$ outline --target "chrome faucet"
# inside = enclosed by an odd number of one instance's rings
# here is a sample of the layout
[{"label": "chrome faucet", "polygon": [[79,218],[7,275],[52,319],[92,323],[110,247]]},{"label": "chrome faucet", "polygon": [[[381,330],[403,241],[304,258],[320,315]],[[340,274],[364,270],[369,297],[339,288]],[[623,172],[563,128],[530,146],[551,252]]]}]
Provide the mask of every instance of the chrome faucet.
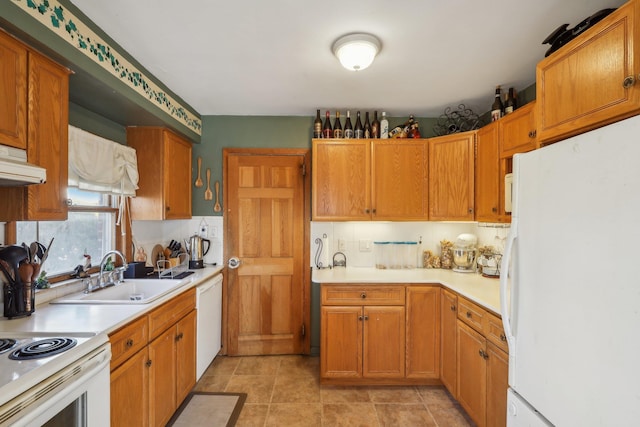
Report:
[{"label": "chrome faucet", "polygon": [[[105,254],[100,264],[100,272],[98,278],[98,286],[100,288],[115,284],[112,277],[110,281],[105,281],[103,276],[104,272],[104,267],[109,258],[114,254],[117,255],[122,259],[123,265],[120,269],[122,273],[127,267],[127,263],[124,255],[120,251],[116,250],[111,250]],[[119,277],[118,282],[123,281]]]}]

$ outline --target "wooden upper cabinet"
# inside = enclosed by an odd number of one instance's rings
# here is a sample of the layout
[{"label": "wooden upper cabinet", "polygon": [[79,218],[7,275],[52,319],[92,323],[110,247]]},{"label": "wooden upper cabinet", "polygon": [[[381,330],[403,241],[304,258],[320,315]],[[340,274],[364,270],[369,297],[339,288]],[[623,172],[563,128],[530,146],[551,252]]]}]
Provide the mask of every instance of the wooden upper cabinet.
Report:
[{"label": "wooden upper cabinet", "polygon": [[326,220],[334,221],[347,220],[369,220],[371,216],[371,149],[369,140],[357,139],[347,140],[313,140],[312,155],[312,192],[313,196],[312,211],[313,220],[321,221]]},{"label": "wooden upper cabinet", "polygon": [[536,96],[538,107],[538,138],[541,143],[549,143],[596,128],[635,114],[640,110],[640,83],[637,78],[640,71],[640,54],[638,50],[640,38],[640,1],[629,1],[569,43],[538,63],[536,70]]},{"label": "wooden upper cabinet", "polygon": [[475,217],[477,221],[486,222],[497,222],[499,217],[500,201],[500,188],[498,122],[493,122],[477,131],[475,175]]},{"label": "wooden upper cabinet", "polygon": [[429,220],[474,220],[474,156],[475,132],[464,132],[430,139],[428,140],[429,152],[428,156],[429,172]]},{"label": "wooden upper cabinet", "polygon": [[509,157],[515,154],[530,151],[536,149],[537,141],[535,106],[535,101],[529,103],[514,111],[514,112],[503,117],[498,121],[500,148],[500,157]]},{"label": "wooden upper cabinet", "polygon": [[426,140],[400,139],[392,140],[377,140],[372,142],[373,153],[372,188],[372,220],[426,220],[428,215],[428,179],[427,175],[428,161],[428,150]]},{"label": "wooden upper cabinet", "polygon": [[22,44],[0,30],[0,79],[1,83],[0,88],[0,144],[23,149],[27,149],[27,48]]},{"label": "wooden upper cabinet", "polygon": [[166,128],[154,127],[128,127],[127,132],[127,144],[136,149],[138,161],[139,181],[136,197],[131,200],[132,219],[139,220],[191,219],[192,186],[191,181],[191,143]]}]

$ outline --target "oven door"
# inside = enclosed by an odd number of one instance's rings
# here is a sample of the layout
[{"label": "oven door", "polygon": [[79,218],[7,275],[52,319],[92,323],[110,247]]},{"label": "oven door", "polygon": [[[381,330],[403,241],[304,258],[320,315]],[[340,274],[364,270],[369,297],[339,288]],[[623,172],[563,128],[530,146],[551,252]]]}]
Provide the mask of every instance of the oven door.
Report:
[{"label": "oven door", "polygon": [[68,427],[75,426],[108,427],[110,423],[110,388],[109,365],[111,356],[110,345],[106,344],[83,357],[31,389],[8,402],[0,408],[0,425],[25,426],[63,426]]}]

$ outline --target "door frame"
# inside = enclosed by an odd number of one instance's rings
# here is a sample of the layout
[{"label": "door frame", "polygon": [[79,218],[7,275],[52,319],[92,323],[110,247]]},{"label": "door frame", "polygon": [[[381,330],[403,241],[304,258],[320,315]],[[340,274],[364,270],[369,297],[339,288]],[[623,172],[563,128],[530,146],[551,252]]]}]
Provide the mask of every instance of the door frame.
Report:
[{"label": "door frame", "polygon": [[311,192],[311,149],[283,148],[223,148],[223,180],[222,185],[223,217],[223,237],[224,241],[223,248],[223,273],[225,277],[223,284],[223,297],[222,340],[223,346],[221,354],[226,354],[229,347],[227,330],[228,320],[228,268],[226,263],[230,256],[228,252],[229,233],[227,227],[226,217],[228,202],[227,195],[229,194],[227,186],[228,162],[229,157],[233,155],[258,156],[303,156],[303,167],[305,172],[303,176],[304,206],[304,222],[303,271],[308,271],[302,277],[302,318],[305,329],[302,346],[303,354],[310,354],[311,316],[311,278],[310,255]]}]

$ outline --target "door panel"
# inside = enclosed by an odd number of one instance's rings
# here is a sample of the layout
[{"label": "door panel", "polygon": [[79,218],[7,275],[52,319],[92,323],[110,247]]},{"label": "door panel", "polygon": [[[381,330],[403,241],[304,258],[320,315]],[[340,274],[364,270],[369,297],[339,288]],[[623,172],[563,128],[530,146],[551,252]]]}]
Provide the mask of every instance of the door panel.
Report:
[{"label": "door panel", "polygon": [[261,154],[257,152],[251,155],[233,153],[227,156],[225,175],[226,189],[226,258],[235,256],[241,260],[240,268],[229,270],[228,293],[229,297],[228,338],[228,354],[235,355],[301,353],[303,346],[302,328],[305,274],[308,255],[305,249],[305,224],[308,220],[308,210],[306,206],[305,179],[302,166],[306,161],[304,154],[295,155]]}]

